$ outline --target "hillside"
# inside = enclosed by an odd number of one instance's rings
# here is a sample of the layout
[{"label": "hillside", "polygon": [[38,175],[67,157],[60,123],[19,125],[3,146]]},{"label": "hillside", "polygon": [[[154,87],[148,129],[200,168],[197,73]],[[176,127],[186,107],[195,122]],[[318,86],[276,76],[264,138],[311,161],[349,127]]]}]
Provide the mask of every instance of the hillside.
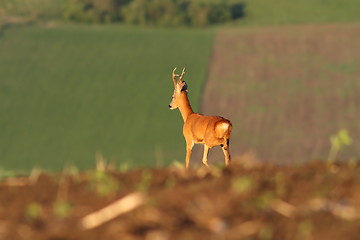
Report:
[{"label": "hillside", "polygon": [[190,98],[195,109],[198,108],[201,87],[206,74],[208,61],[212,45],[212,32],[208,30],[197,30],[185,29],[176,31],[169,29],[147,29],[116,26],[88,26],[62,25],[52,27],[44,26],[16,27],[8,29],[0,37],[0,110],[3,114],[0,119],[0,149],[1,167],[8,169],[18,169],[27,170],[35,166],[47,169],[61,169],[68,164],[73,164],[81,168],[90,168],[93,164],[95,157],[104,157],[115,162],[119,165],[160,165],[169,163],[176,159],[182,158],[181,118],[178,112],[169,110],[168,106],[173,92],[171,73],[173,68],[187,66],[187,73],[192,80],[188,82],[192,89]]},{"label": "hillside", "polygon": [[[238,28],[221,29],[217,32],[206,85],[202,101],[201,112],[207,114],[219,114],[233,120],[233,130],[230,148],[234,158],[251,157],[270,162],[293,164],[315,159],[326,159],[330,149],[330,136],[342,129],[347,129],[353,138],[353,145],[343,149],[338,157],[342,159],[358,158],[360,154],[360,126],[357,120],[360,115],[359,107],[360,103],[360,26],[356,24],[335,24],[331,25],[313,25],[278,27]],[[223,157],[220,149],[217,154],[210,152],[214,160],[221,161]],[[197,153],[197,159],[203,153],[201,148]]]}]

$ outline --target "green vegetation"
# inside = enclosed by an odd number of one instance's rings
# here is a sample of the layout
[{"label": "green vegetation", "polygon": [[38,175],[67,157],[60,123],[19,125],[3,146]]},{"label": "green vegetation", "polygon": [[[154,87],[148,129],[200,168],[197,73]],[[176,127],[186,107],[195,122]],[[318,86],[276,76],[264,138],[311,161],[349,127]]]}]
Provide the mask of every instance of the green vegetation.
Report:
[{"label": "green vegetation", "polygon": [[1,15],[14,15],[34,19],[60,19],[64,18],[68,20],[96,23],[103,22],[120,22],[144,25],[169,26],[178,26],[182,25],[193,26],[204,26],[216,23],[222,23],[237,19],[239,23],[247,25],[267,25],[290,24],[317,23],[342,22],[352,22],[360,20],[360,4],[358,0],[347,0],[343,1],[333,0],[326,1],[322,0],[289,1],[283,0],[268,1],[260,0],[199,0],[194,1],[186,0],[165,0],[161,1],[155,0],[74,0],[27,0],[25,5],[22,0],[4,0],[0,2],[0,25],[1,23]]},{"label": "green vegetation", "polygon": [[332,164],[336,159],[338,153],[344,146],[348,146],[351,145],[352,141],[351,137],[350,137],[348,132],[346,129],[342,129],[336,134],[332,135],[330,139],[331,147],[329,153],[328,160],[328,164]]},{"label": "green vegetation", "polygon": [[93,0],[67,0],[64,10],[64,17],[68,20],[86,22],[120,22],[143,25],[164,26],[206,26],[212,24],[221,23],[233,20],[243,16],[243,5],[238,1],[231,1],[215,0],[209,1],[199,0],[195,1],[187,0],[165,0],[161,1],[155,0],[105,0],[101,1]]},{"label": "green vegetation", "polygon": [[246,193],[250,191],[254,184],[251,178],[247,177],[243,177],[239,178],[233,179],[232,186],[233,190],[238,193],[241,194]]},{"label": "green vegetation", "polygon": [[89,185],[90,190],[94,191],[95,192],[101,196],[107,196],[113,194],[120,189],[120,185],[118,181],[108,173],[106,171],[96,169],[98,170],[91,171],[87,174]]},{"label": "green vegetation", "polygon": [[332,0],[325,1],[321,0],[288,1],[284,0],[267,1],[261,0],[229,0],[225,1],[215,0],[209,1],[201,0],[193,1],[185,0],[181,1],[131,0],[104,0],[100,1],[94,0],[28,0],[25,5],[21,0],[5,0],[0,2],[0,26],[2,12],[6,15],[14,15],[34,19],[59,19],[64,18],[68,20],[97,23],[102,22],[124,22],[133,24],[165,26],[177,26],[181,25],[194,26],[205,26],[210,24],[226,22],[237,18],[239,23],[247,25],[266,25],[289,24],[317,23],[340,22],[352,22],[360,20],[360,3],[356,0],[348,0],[344,1]]},{"label": "green vegetation", "polygon": [[1,167],[0,170],[0,180],[6,179],[9,178],[20,175],[27,174],[24,172],[18,171],[8,170],[10,169],[5,169]]},{"label": "green vegetation", "polygon": [[146,25],[169,26],[177,26],[181,25],[190,26],[205,26],[227,22],[239,18],[243,16],[243,6],[240,2],[230,3],[228,1],[216,0],[208,1],[210,0],[167,0],[163,1],[153,0],[134,0],[122,10],[124,19],[124,22],[128,23]]},{"label": "green vegetation", "polygon": [[144,170],[141,175],[141,179],[136,188],[137,190],[138,191],[145,192],[149,189],[152,179],[152,173],[150,171],[146,170]]},{"label": "green vegetation", "polygon": [[30,220],[35,220],[40,218],[43,213],[43,208],[41,204],[34,202],[30,202],[26,207],[25,212],[25,216]]},{"label": "green vegetation", "polygon": [[27,0],[25,5],[23,1],[15,0],[5,0],[0,3],[0,17],[2,8],[6,13],[6,15],[14,15],[23,17],[30,20],[41,19],[59,19],[63,18],[70,21],[92,23],[103,23],[118,22],[141,25],[162,26],[204,26],[226,22],[243,17],[244,13],[244,6],[240,0],[233,0],[229,1],[219,0],[164,0],[160,1],[156,0],[62,0],[55,0],[51,1],[45,0]]},{"label": "green vegetation", "polygon": [[190,91],[189,95],[194,109],[198,109],[201,89],[210,55],[212,40],[212,32],[207,30],[168,30],[138,29],[116,26],[64,26],[52,28],[34,27],[8,29],[0,39],[0,112],[4,113],[0,119],[0,151],[1,165],[7,169],[30,169],[35,165],[45,169],[61,169],[69,162],[81,168],[92,167],[97,152],[119,165],[129,162],[131,166],[138,165],[153,165],[160,148],[165,165],[177,158],[182,160],[183,156],[182,121],[177,111],[170,111],[168,107],[173,89],[171,74],[172,68],[187,66],[188,71],[184,79],[188,82]]},{"label": "green vegetation", "polygon": [[19,0],[0,0],[0,20],[2,15],[7,16],[21,16],[26,18],[41,19],[54,19],[62,17],[62,12],[63,8],[62,7],[64,4],[64,0],[29,0],[25,1]]},{"label": "green vegetation", "polygon": [[243,0],[245,7],[245,15],[244,20],[241,20],[243,24],[254,25],[268,25],[291,24],[318,23],[341,22],[352,22],[360,20],[360,2],[357,0],[347,0],[343,1],[333,0],[309,0],[297,1],[277,0],[273,1],[259,0]]},{"label": "green vegetation", "polygon": [[61,200],[57,200],[53,205],[53,213],[56,218],[61,219],[65,218],[69,216],[71,212],[73,207],[72,206],[68,201]]}]

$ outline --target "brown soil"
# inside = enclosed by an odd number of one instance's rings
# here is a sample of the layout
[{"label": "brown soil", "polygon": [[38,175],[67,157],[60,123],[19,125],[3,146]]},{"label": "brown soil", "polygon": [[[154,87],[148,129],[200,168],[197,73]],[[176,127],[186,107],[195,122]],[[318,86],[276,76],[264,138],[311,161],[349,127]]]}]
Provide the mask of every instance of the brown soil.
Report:
[{"label": "brown soil", "polygon": [[[134,170],[123,172],[94,170],[87,172],[65,171],[60,174],[39,174],[35,172],[29,177],[4,178],[0,183],[0,239],[18,240],[69,239],[83,240],[100,239],[104,240],[117,239],[152,239],[156,240],[177,239],[261,239],[265,240],[276,239],[288,240],[323,239],[331,240],[346,239],[359,239],[360,219],[360,166],[355,164],[345,164],[328,167],[320,163],[313,163],[298,167],[279,167],[248,161],[241,165],[233,165],[230,169],[213,168],[207,169],[202,167],[188,171],[181,168],[149,169]],[[129,211],[94,228],[85,230],[81,224],[83,217],[135,192],[140,192],[143,201]]]},{"label": "brown soil", "polygon": [[[248,28],[231,28],[218,31],[215,40],[213,54],[203,95],[201,112],[210,115],[221,115],[233,121],[233,130],[230,149],[233,155],[237,157],[250,154],[263,161],[291,164],[313,159],[325,159],[330,149],[330,136],[336,133],[343,128],[348,130],[354,141],[352,145],[341,150],[339,157],[346,159],[360,157],[360,125],[358,121],[360,114],[360,24],[335,24],[328,25],[291,26]],[[210,151],[209,158],[221,159],[222,155],[221,150]],[[193,158],[201,160],[202,148],[198,149]]]}]

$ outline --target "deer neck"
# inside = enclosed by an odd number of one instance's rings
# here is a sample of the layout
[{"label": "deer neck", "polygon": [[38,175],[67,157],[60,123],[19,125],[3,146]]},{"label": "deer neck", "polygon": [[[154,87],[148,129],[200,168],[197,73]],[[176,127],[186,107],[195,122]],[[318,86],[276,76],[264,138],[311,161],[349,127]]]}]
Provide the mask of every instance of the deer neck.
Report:
[{"label": "deer neck", "polygon": [[184,121],[185,122],[189,116],[193,113],[194,113],[190,104],[189,100],[185,91],[182,91],[180,97],[181,95],[181,102],[179,106],[179,109],[181,114]]}]

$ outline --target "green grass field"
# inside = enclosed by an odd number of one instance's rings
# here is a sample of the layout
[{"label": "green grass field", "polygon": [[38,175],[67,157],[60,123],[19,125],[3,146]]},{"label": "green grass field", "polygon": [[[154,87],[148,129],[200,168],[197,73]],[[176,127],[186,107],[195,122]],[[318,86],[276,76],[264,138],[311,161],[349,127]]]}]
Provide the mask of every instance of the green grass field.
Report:
[{"label": "green grass field", "polygon": [[343,22],[354,22],[360,20],[360,2],[357,0],[346,0],[342,1],[334,0],[307,0],[299,1],[277,0],[273,1],[259,0],[244,0],[246,17],[240,20],[241,23],[247,25],[267,25],[300,24],[326,23]]},{"label": "green grass field", "polygon": [[202,84],[205,78],[212,45],[212,32],[208,30],[165,30],[139,29],[116,26],[63,26],[54,28],[36,27],[10,28],[0,38],[0,116],[0,166],[12,169],[28,169],[34,166],[51,169],[60,169],[65,165],[71,163],[83,168],[94,166],[96,153],[101,153],[107,160],[115,160],[117,164],[144,165],[166,164],[175,159],[182,160],[183,154],[182,120],[178,111],[170,111],[168,107],[173,89],[171,78],[171,72],[174,67],[188,66],[186,79],[189,85],[190,95],[194,109],[198,108]]}]

